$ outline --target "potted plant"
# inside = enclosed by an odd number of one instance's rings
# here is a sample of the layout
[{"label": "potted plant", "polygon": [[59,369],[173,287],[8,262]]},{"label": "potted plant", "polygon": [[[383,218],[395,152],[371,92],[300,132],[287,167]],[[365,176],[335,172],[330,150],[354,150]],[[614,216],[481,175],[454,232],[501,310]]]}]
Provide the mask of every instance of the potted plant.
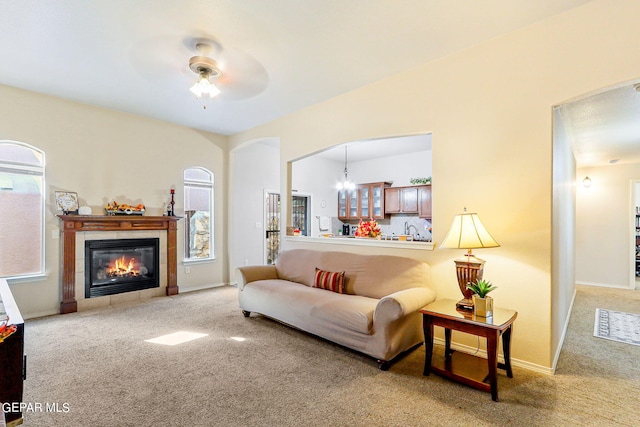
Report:
[{"label": "potted plant", "polygon": [[493,315],[493,299],[486,294],[498,288],[489,281],[482,279],[478,279],[474,282],[467,283],[467,289],[471,290],[474,294],[472,297],[475,315],[483,317],[488,317]]},{"label": "potted plant", "polygon": [[418,185],[423,184],[430,184],[432,180],[432,177],[430,177],[424,178],[420,177],[418,178],[412,178],[410,179],[410,183],[415,185],[418,184]]}]

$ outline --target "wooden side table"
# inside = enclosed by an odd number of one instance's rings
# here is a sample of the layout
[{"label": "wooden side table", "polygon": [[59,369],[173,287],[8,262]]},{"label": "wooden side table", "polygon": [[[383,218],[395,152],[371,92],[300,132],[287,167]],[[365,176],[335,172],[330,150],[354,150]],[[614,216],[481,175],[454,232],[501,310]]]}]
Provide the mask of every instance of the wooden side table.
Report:
[{"label": "wooden side table", "polygon": [[[483,317],[475,316],[472,311],[456,310],[456,301],[448,299],[436,301],[420,310],[423,315],[423,325],[426,351],[423,375],[428,376],[431,372],[473,387],[480,390],[490,392],[493,400],[498,402],[497,368],[505,369],[509,378],[513,377],[510,358],[510,350],[512,326],[517,316],[517,312],[512,310],[496,308],[492,317]],[[486,338],[488,359],[451,349],[451,330],[455,330]],[[444,328],[445,336],[445,353],[444,360],[433,361],[433,350],[434,326],[440,326]],[[497,363],[498,342],[501,335],[505,363]]]}]

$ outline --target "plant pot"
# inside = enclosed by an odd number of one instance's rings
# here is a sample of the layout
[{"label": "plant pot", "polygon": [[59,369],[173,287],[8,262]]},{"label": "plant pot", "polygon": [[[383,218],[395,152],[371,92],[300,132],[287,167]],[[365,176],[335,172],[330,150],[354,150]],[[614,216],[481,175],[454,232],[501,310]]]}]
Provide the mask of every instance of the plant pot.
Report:
[{"label": "plant pot", "polygon": [[474,315],[482,317],[488,317],[492,316],[493,312],[493,298],[488,296],[484,298],[481,298],[476,295],[473,295]]}]

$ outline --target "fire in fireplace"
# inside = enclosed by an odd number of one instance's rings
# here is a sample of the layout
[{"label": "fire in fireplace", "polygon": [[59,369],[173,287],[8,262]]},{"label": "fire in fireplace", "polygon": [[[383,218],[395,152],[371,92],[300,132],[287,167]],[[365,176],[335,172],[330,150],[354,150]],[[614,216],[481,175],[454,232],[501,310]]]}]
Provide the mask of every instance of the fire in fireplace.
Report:
[{"label": "fire in fireplace", "polygon": [[159,239],[155,238],[145,239],[90,240],[85,242],[85,298],[89,298],[145,289],[159,287]]}]

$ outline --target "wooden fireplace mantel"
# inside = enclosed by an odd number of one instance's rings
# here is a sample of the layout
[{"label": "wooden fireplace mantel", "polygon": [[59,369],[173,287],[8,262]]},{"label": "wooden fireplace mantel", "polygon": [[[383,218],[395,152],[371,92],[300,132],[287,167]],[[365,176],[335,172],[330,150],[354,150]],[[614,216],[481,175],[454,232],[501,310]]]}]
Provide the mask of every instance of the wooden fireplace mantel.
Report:
[{"label": "wooden fireplace mantel", "polygon": [[75,298],[75,271],[76,249],[76,232],[156,230],[167,230],[167,285],[166,292],[168,296],[178,294],[177,277],[177,221],[182,218],[174,216],[143,216],[133,215],[111,216],[89,215],[58,215],[63,224],[62,291],[62,301],[60,307],[61,314],[77,312],[77,302]]}]

